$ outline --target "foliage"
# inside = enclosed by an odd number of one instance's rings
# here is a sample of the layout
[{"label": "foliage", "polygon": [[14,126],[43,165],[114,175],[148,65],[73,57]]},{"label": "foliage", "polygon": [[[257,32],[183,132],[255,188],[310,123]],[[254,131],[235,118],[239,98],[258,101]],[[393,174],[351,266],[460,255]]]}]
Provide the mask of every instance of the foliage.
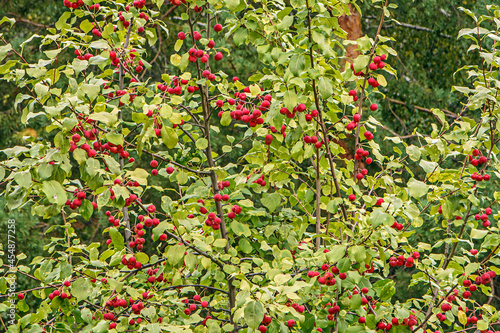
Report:
[{"label": "foliage", "polygon": [[[391,39],[379,32],[396,7],[388,1],[373,6],[380,20],[376,36],[345,42],[346,33],[339,28],[337,18],[350,10],[345,4],[319,0],[268,1],[218,0],[172,3],[182,10],[183,31],[173,31],[160,17],[163,0],[146,7],[146,1],[64,1],[68,8],[46,35],[39,37],[43,58],[31,63],[7,41],[0,48],[0,78],[24,90],[14,102],[23,109],[21,120],[44,119],[49,136],[41,140],[28,139],[21,145],[5,149],[0,174],[6,185],[3,195],[10,210],[29,208],[32,214],[51,221],[62,218],[46,231],[59,233],[29,265],[17,268],[41,286],[19,294],[17,323],[9,327],[10,332],[47,330],[96,332],[137,330],[177,332],[267,332],[310,331],[352,332],[382,330],[395,332],[431,330],[455,331],[464,327],[484,331],[497,329],[500,313],[483,296],[493,297],[500,241],[495,223],[498,195],[489,188],[498,178],[498,69],[500,58],[496,52],[500,23],[498,6],[486,6],[487,15],[478,17],[464,8],[474,25],[458,34],[471,43],[471,52],[479,52],[479,62],[462,68],[474,84],[454,87],[466,100],[457,117],[449,120],[441,110],[432,109],[435,119],[427,133],[414,132],[418,140],[407,143],[402,136],[384,137],[393,144],[394,153],[382,154],[378,132],[386,128],[376,114],[379,91],[396,72],[390,64],[397,53],[391,46]],[[255,48],[260,68],[241,80],[228,74],[229,48],[212,41],[214,34],[243,49]],[[165,73],[151,77],[141,74],[152,68],[159,28],[177,38]],[[106,245],[87,239],[74,225],[87,221],[100,212],[107,216]],[[394,301],[397,273],[405,267],[415,269],[409,286],[418,285],[421,296]],[[431,231],[440,237],[436,243],[415,242],[413,236],[425,223],[433,223]],[[355,43],[361,52],[351,66],[344,66],[345,44]],[[355,148],[354,160],[347,158],[341,140],[349,141]],[[0,279],[0,293],[7,295],[7,274]],[[30,309],[24,297],[40,299],[35,309]],[[422,171],[417,174],[409,167],[418,164]],[[0,307],[6,311],[11,300],[6,300]],[[232,128],[233,136],[221,129]]]}]

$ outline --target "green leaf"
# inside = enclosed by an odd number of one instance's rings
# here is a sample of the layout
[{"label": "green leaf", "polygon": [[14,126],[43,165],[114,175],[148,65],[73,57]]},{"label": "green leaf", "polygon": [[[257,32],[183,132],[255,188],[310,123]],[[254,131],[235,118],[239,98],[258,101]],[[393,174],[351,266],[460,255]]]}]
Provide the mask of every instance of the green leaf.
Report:
[{"label": "green leaf", "polygon": [[91,311],[87,308],[83,308],[81,312],[81,318],[87,323],[91,323],[92,319],[92,315]]},{"label": "green leaf", "polygon": [[227,242],[227,240],[223,238],[219,239],[217,239],[213,244],[214,247],[224,248],[226,246]]},{"label": "green leaf", "polygon": [[76,73],[78,74],[83,71],[87,68],[89,64],[87,60],[80,60],[75,58],[73,61],[72,66]]},{"label": "green leaf", "polygon": [[349,247],[348,252],[351,259],[359,263],[364,261],[366,258],[366,250],[364,246],[351,246],[353,247]]},{"label": "green leaf", "polygon": [[465,326],[467,323],[467,315],[462,311],[458,311],[458,318],[460,323]]},{"label": "green leaf", "polygon": [[346,245],[336,245],[331,248],[330,247],[330,251],[326,253],[326,257],[329,263],[336,263],[341,259],[344,257],[346,249]]},{"label": "green leaf", "polygon": [[177,244],[178,245],[170,246],[167,252],[167,254],[168,262],[173,266],[174,266],[181,261],[184,256],[185,251],[186,249],[185,245],[181,245]]},{"label": "green leaf", "polygon": [[183,40],[179,39],[178,39],[175,44],[174,46],[174,50],[177,52],[179,51],[183,44]]},{"label": "green leaf", "polygon": [[90,101],[94,101],[96,99],[100,92],[100,86],[92,84],[87,84],[83,83],[81,86],[82,91],[88,96]]},{"label": "green leaf", "polygon": [[412,161],[417,161],[420,159],[421,155],[420,149],[417,147],[413,145],[409,145],[411,146],[406,147],[406,151]]},{"label": "green leaf", "polygon": [[116,228],[112,227],[109,229],[109,233],[112,240],[112,244],[114,245],[115,250],[119,251],[124,248],[124,239],[122,235]]},{"label": "green leaf", "polygon": [[179,65],[181,62],[181,56],[177,54],[173,54],[170,57],[170,59],[171,63],[175,66],[179,66]]},{"label": "green leaf", "polygon": [[137,261],[141,262],[141,264],[145,264],[149,263],[149,257],[146,253],[142,252],[138,252],[133,255],[136,257]]},{"label": "green leaf", "polygon": [[337,267],[341,273],[345,273],[346,272],[350,269],[352,264],[350,258],[346,257],[338,261],[337,266]]},{"label": "green leaf", "polygon": [[141,185],[146,186],[148,183],[147,178],[148,178],[150,174],[144,169],[140,168],[135,168],[132,172],[128,171],[127,171],[126,175],[130,177],[130,179],[136,181]]},{"label": "green leaf", "polygon": [[78,149],[74,150],[73,155],[74,159],[78,162],[79,165],[81,165],[85,163],[87,159],[87,154],[83,149],[77,148]]},{"label": "green leaf", "polygon": [[362,302],[362,298],[361,294],[355,294],[354,296],[353,294],[350,300],[350,307],[355,310],[356,309],[357,309],[361,306]]},{"label": "green leaf", "polygon": [[87,299],[91,292],[92,287],[90,282],[88,278],[79,278],[72,282],[71,287],[71,294],[76,297],[79,301]]},{"label": "green leaf", "polygon": [[252,253],[253,249],[253,248],[250,242],[245,238],[240,238],[238,245],[241,251],[242,251],[247,254],[248,254]]},{"label": "green leaf", "polygon": [[94,25],[90,22],[87,20],[85,20],[80,23],[80,29],[86,34],[91,31],[94,27]]},{"label": "green leaf", "polygon": [[120,165],[113,157],[105,155],[104,158],[106,164],[111,172],[116,175],[120,175],[121,172]]},{"label": "green leaf", "polygon": [[333,95],[333,88],[331,80],[325,77],[321,77],[319,80],[318,88],[320,94],[323,99],[327,99]]},{"label": "green leaf", "polygon": [[122,134],[110,132],[105,135],[105,136],[108,141],[116,145],[120,145],[123,146],[124,140],[124,138]]},{"label": "green leaf", "polygon": [[477,329],[481,331],[487,330],[489,325],[488,324],[485,320],[479,320],[477,323]]},{"label": "green leaf", "polygon": [[198,138],[196,141],[196,147],[201,150],[203,150],[207,148],[208,146],[208,140],[204,138]]},{"label": "green leaf", "polygon": [[231,123],[232,119],[230,115],[230,112],[224,112],[221,119],[221,125],[223,126],[227,126]]},{"label": "green leaf", "polygon": [[177,172],[176,176],[176,180],[178,181],[180,185],[183,185],[187,183],[189,179],[188,174],[182,170],[178,172]]},{"label": "green leaf", "polygon": [[101,112],[97,112],[99,113],[93,113],[89,115],[89,119],[99,121],[107,125],[111,125],[117,122],[117,115],[113,113]]},{"label": "green leaf", "polygon": [[89,158],[86,162],[86,164],[85,169],[88,174],[93,177],[94,176],[96,175],[98,170],[100,169],[100,165],[99,161],[93,158]]},{"label": "green leaf", "polygon": [[10,43],[5,45],[0,46],[0,62],[7,56],[8,52],[12,50],[12,47]]},{"label": "green leaf", "polygon": [[231,11],[235,11],[238,8],[240,4],[240,0],[224,0],[224,4],[225,3],[227,8]]},{"label": "green leaf", "polygon": [[391,280],[387,279],[383,280],[380,280],[376,282],[373,286],[373,288],[379,296],[382,301],[386,301],[390,299],[395,293],[395,282]]},{"label": "green leaf", "polygon": [[282,31],[285,30],[289,29],[289,27],[293,24],[294,18],[293,16],[287,15],[288,16],[283,17],[282,21],[278,24],[277,25],[278,30]]},{"label": "green leaf", "polygon": [[60,149],[60,153],[64,154],[68,152],[70,148],[70,144],[68,140],[65,137],[63,133],[64,132],[61,132],[57,133],[54,139],[54,145]]},{"label": "green leaf", "polygon": [[161,135],[163,143],[170,149],[172,149],[177,145],[178,141],[178,137],[176,131],[172,128],[165,126],[163,126],[161,130]]},{"label": "green leaf", "polygon": [[31,174],[29,170],[24,170],[26,171],[23,171],[15,173],[14,178],[14,179],[21,187],[25,188],[29,188],[32,184],[32,179]]},{"label": "green leaf", "polygon": [[66,23],[67,19],[71,17],[71,12],[69,11],[67,11],[63,13],[59,19],[55,24],[55,28],[59,30],[61,30],[63,26],[67,25]]},{"label": "green leaf", "polygon": [[290,60],[289,68],[290,68],[291,73],[295,75],[296,76],[300,76],[303,71],[304,71],[305,65],[305,60],[303,55],[299,54],[294,54]]},{"label": "green leaf", "polygon": [[99,333],[104,333],[109,331],[109,322],[104,320],[100,320],[97,325],[92,328],[92,332]]},{"label": "green leaf", "polygon": [[408,183],[409,194],[414,198],[417,199],[427,194],[429,187],[429,186],[424,183],[413,178],[412,177]]},{"label": "green leaf", "polygon": [[240,27],[240,28],[237,29],[233,36],[233,40],[237,47],[244,43],[248,35],[248,30],[245,28]]},{"label": "green leaf", "polygon": [[88,200],[84,200],[79,208],[79,212],[84,220],[89,220],[93,213],[93,207],[90,201]]},{"label": "green leaf", "polygon": [[10,23],[10,27],[11,27],[15,24],[16,20],[14,18],[10,18],[6,16],[4,16],[0,21],[0,25],[1,25],[6,22],[9,22]]},{"label": "green leaf", "polygon": [[206,321],[206,325],[207,323],[208,333],[219,333],[221,332],[221,328],[219,322],[215,320],[210,319]]},{"label": "green leaf", "polygon": [[109,190],[106,190],[105,192],[99,195],[97,199],[98,209],[99,210],[106,205],[109,201],[111,194]]},{"label": "green leaf", "polygon": [[358,72],[366,68],[369,62],[369,56],[367,55],[360,55],[356,57],[353,63],[354,68],[355,72]]},{"label": "green leaf", "polygon": [[271,213],[280,205],[281,199],[280,195],[276,192],[271,194],[267,193],[263,193],[261,201],[262,205],[266,207]]},{"label": "green leaf", "polygon": [[370,221],[373,227],[375,228],[383,224],[386,225],[391,225],[394,220],[394,219],[390,214],[386,213],[381,209],[375,209],[371,214],[369,218]]},{"label": "green leaf", "polygon": [[477,271],[480,267],[481,266],[480,263],[469,263],[465,268],[465,272],[464,272],[466,277],[467,277],[471,274]]},{"label": "green leaf", "polygon": [[291,112],[293,109],[297,104],[297,96],[294,91],[288,90],[287,90],[284,95],[283,97],[284,103],[286,108]]},{"label": "green leaf", "polygon": [[66,203],[67,197],[66,192],[63,187],[60,183],[54,180],[49,180],[51,181],[44,181],[42,186],[42,190],[45,194],[49,202],[57,205],[60,206],[64,205]]},{"label": "green leaf", "polygon": [[244,317],[247,324],[249,328],[254,329],[254,330],[258,328],[264,317],[264,309],[263,305],[259,302],[255,301],[252,300],[246,304],[244,311]]},{"label": "green leaf", "polygon": [[474,239],[481,239],[485,237],[488,233],[490,231],[486,230],[472,229],[471,232],[471,238]]}]

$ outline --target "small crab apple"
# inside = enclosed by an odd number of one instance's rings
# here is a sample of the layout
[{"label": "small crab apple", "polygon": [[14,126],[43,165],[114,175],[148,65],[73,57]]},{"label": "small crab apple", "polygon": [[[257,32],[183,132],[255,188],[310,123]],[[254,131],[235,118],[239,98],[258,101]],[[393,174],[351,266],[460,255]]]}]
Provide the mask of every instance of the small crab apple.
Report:
[{"label": "small crab apple", "polygon": [[219,53],[216,53],[214,57],[215,61],[219,61],[223,59],[223,55],[222,52],[217,52]]},{"label": "small crab apple", "polygon": [[356,200],[356,196],[354,194],[350,194],[348,197],[349,201],[353,202],[354,201]]},{"label": "small crab apple", "polygon": [[267,326],[268,325],[271,323],[272,319],[270,316],[264,315],[264,317],[262,321],[263,324]]},{"label": "small crab apple", "polygon": [[273,136],[271,134],[267,134],[265,138],[265,144],[269,146],[270,145],[271,145],[273,140]]},{"label": "small crab apple", "polygon": [[214,29],[217,33],[218,32],[222,31],[222,25],[220,24],[216,24],[214,25]]},{"label": "small crab apple", "polygon": [[376,111],[378,109],[378,105],[374,103],[370,105],[370,110],[372,111]]}]

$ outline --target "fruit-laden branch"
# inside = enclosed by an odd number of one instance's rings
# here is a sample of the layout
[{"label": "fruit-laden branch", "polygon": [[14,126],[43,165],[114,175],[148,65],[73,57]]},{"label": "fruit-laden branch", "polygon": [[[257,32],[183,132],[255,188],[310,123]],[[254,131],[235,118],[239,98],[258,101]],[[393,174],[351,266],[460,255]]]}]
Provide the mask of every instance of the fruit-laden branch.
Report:
[{"label": "fruit-laden branch", "polygon": [[171,286],[159,289],[156,291],[163,291],[173,289],[188,287],[195,287],[204,288],[221,292],[227,294],[229,294],[229,292],[222,289],[210,286],[197,284],[189,284],[191,285],[185,284],[187,285],[181,285]]},{"label": "fruit-laden branch", "polygon": [[[382,10],[380,21],[376,34],[374,41],[370,50],[369,58],[368,63],[364,72],[368,73],[370,64],[374,56],[376,47],[378,42],[382,26],[383,26],[385,15],[384,10]],[[366,75],[363,81],[363,83],[361,88],[361,92],[358,105],[358,114],[362,117],[362,109],[366,91],[366,86],[368,79],[368,75]],[[359,148],[359,135],[361,124],[361,122],[357,122],[356,128],[355,143],[355,149]],[[359,169],[359,161],[355,160],[354,174],[355,176]],[[385,0],[384,9],[387,8],[389,0]]]},{"label": "fruit-laden branch", "polygon": [[[210,102],[208,94],[208,87],[206,83],[204,85],[200,85],[203,116],[203,124],[205,128],[204,132],[204,136],[207,141],[207,146],[205,153],[210,171],[210,175],[214,197],[219,191],[216,172],[213,169],[215,165],[212,154],[212,145],[210,133],[210,118],[211,120]],[[225,251],[227,253],[230,247],[229,237],[228,236],[221,202],[216,200],[215,202],[217,214],[221,221],[220,224],[221,236],[226,240]],[[236,301],[236,290],[232,283],[233,283],[234,278],[229,275],[228,279],[229,299],[230,321],[234,326],[235,331],[237,328],[237,324],[233,319],[232,309],[235,307]],[[193,22],[191,20],[191,12],[188,8],[188,21],[193,45],[197,45],[194,36]],[[211,19],[209,14],[207,14],[207,21],[206,38],[210,41],[210,23]],[[198,80],[202,79],[201,71],[199,63],[196,61]],[[205,66],[205,70],[209,69],[208,61]]]},{"label": "fruit-laden branch", "polygon": [[[340,186],[337,179],[332,155],[330,149],[328,135],[324,122],[322,113],[319,102],[319,97],[316,84],[316,80],[312,79],[314,99],[315,99],[315,104],[319,114],[319,123],[323,134],[323,138],[332,175],[330,182],[334,182],[336,189],[336,196],[341,199]],[[320,175],[319,170],[319,153],[318,156],[318,163],[316,171],[317,180],[316,183],[317,200],[316,217],[316,231],[318,235],[320,234],[321,213],[320,206],[320,188],[319,179]],[[314,62],[311,25],[310,8],[309,0],[306,0],[306,4],[308,11],[307,18],[309,42],[311,43],[309,50],[309,55],[312,69],[314,69]],[[347,212],[344,204],[342,202],[341,209],[345,224],[348,220]],[[319,249],[321,238],[319,236],[316,240],[316,249]],[[326,223],[327,227],[326,228],[328,231],[329,219]]]},{"label": "fruit-laden branch", "polygon": [[[491,118],[489,121],[490,143],[490,148],[486,157],[486,162],[480,172],[483,173],[488,165],[490,160],[492,151],[495,144],[495,140],[494,135],[495,131],[494,120],[491,113],[491,109],[488,103],[485,103],[483,110],[483,114],[487,112],[487,108],[489,108],[489,114]],[[434,295],[427,311],[425,318],[419,326],[415,331],[423,327],[425,327],[427,322],[431,316],[434,302],[436,301],[439,288],[439,280],[434,291]],[[472,215],[471,211],[472,207],[472,202],[470,202],[467,213],[465,217],[461,228],[456,238],[459,239],[461,238],[464,232],[467,225],[468,220]],[[443,262],[443,269],[446,269],[454,255],[458,245],[458,242],[455,242],[450,252]],[[484,59],[482,59],[484,84],[488,84],[484,66]],[[452,288],[449,292],[436,306],[437,308],[444,300],[453,290],[458,284]],[[474,196],[477,196],[478,190],[477,185],[474,191]],[[478,125],[475,134],[477,135],[479,127]],[[481,43],[479,40],[479,46],[481,51]],[[475,184],[476,186],[477,181],[476,179]]]},{"label": "fruit-laden branch", "polygon": [[[192,169],[173,160],[165,158],[146,149],[142,149],[142,153],[143,152],[155,158],[164,162],[172,164],[180,168],[198,175],[210,175],[210,172],[206,171]],[[135,149],[137,149],[137,145],[127,141],[123,141],[125,146],[129,146]],[[101,131],[105,133],[106,133],[110,132],[97,125],[95,126]]]},{"label": "fruit-laden branch", "polygon": [[[122,210],[123,218],[125,225],[125,234],[126,246],[130,249],[129,244],[132,234],[131,235],[130,219],[127,206],[124,206]],[[120,60],[119,81],[119,89],[123,91],[124,85],[124,65]],[[123,49],[126,50],[128,47],[130,39],[130,35],[132,30],[133,24],[133,20],[131,19],[130,25],[127,31],[126,37]],[[124,157],[119,157],[120,170],[123,170],[124,164]],[[120,109],[119,116],[120,122],[123,118],[123,111]],[[123,134],[123,125],[121,125],[120,128],[121,133]]]},{"label": "fruit-laden branch", "polygon": [[[226,263],[222,262],[211,255],[191,244],[185,240],[180,236],[174,234],[170,232],[165,230],[164,232],[169,236],[175,239],[179,242],[181,242],[186,246],[190,248],[196,252],[197,253],[210,259],[215,263],[221,268],[223,268],[225,264]],[[137,201],[136,200],[136,204],[140,206],[148,215],[148,216],[153,217],[153,216],[141,202]]]}]

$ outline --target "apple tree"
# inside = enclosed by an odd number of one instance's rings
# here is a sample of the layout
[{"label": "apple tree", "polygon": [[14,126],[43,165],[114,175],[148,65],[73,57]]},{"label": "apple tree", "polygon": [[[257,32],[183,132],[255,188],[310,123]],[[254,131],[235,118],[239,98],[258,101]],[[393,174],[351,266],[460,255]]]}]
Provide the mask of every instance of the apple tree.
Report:
[{"label": "apple tree", "polygon": [[[21,256],[4,261],[5,274],[0,280],[1,306],[6,312],[13,300],[6,281],[15,273],[34,279],[38,287],[16,291],[15,320],[3,324],[11,332],[123,332],[127,331],[178,332],[455,332],[500,330],[500,315],[495,306],[495,277],[499,270],[498,192],[492,192],[499,176],[498,147],[499,82],[498,77],[500,12],[497,6],[487,6],[490,15],[478,17],[463,8],[472,28],[459,31],[458,37],[470,40],[470,52],[479,52],[482,62],[464,67],[472,81],[469,87],[453,87],[463,98],[463,108],[450,114],[433,108],[434,121],[428,133],[385,135],[387,127],[372,115],[389,76],[397,75],[390,64],[396,55],[389,36],[380,35],[383,22],[392,20],[398,8],[387,1],[373,1],[372,9],[379,19],[377,34],[350,41],[337,20],[350,11],[347,1],[307,0],[276,1],[215,0],[203,1],[173,0],[63,0],[66,10],[46,35],[33,35],[17,49],[0,36],[0,78],[23,89],[14,102],[22,107],[22,122],[48,118],[51,140],[26,139],[24,145],[4,149],[0,170],[8,210],[29,206],[34,218],[51,221],[60,216],[65,223],[51,226],[61,236],[48,238],[44,253],[23,265]],[[227,46],[213,42],[216,34],[239,47],[255,50],[263,69],[240,79],[219,69],[230,55]],[[153,75],[150,70],[158,40],[158,28],[176,38],[167,71]],[[406,269],[413,273],[411,283],[427,291],[418,297],[395,302],[393,272]],[[102,242],[86,242],[72,225],[97,215],[107,223]],[[30,64],[23,56],[23,45],[39,38],[45,58]],[[442,239],[433,245],[418,239],[414,235],[425,222]],[[161,14],[167,10],[179,13],[181,25],[163,21]],[[345,48],[354,44],[361,54],[355,59],[346,58]],[[382,151],[380,142],[391,141],[393,151]],[[14,248],[4,245],[5,254],[15,254]],[[30,308],[30,299],[38,299],[37,308]]]}]

